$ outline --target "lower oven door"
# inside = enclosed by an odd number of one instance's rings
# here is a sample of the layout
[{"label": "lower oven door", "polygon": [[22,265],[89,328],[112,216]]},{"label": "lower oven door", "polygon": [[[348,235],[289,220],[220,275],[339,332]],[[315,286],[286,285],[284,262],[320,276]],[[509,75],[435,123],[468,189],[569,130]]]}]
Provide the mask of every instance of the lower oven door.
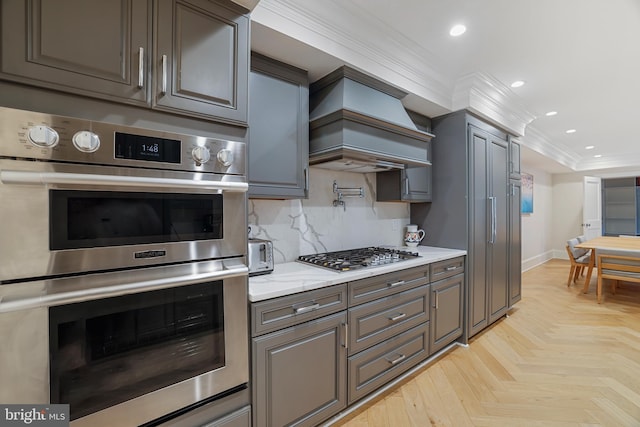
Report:
[{"label": "lower oven door", "polygon": [[3,380],[0,389],[0,400],[4,403],[69,403],[72,426],[137,426],[213,397],[248,382],[247,273],[244,258],[167,267],[159,267],[124,273],[115,273],[0,286],[0,333],[11,352],[0,352],[0,364],[3,368]]}]

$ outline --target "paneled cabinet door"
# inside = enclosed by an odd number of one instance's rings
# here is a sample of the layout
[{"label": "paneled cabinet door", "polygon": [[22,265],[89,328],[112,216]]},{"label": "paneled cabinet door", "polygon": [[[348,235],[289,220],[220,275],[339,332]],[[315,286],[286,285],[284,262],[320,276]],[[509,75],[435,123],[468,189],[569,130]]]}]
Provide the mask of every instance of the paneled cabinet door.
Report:
[{"label": "paneled cabinet door", "polygon": [[512,180],[510,184],[510,198],[511,202],[509,228],[510,239],[509,254],[509,305],[510,307],[521,299],[522,264],[521,251],[521,184],[520,180]]},{"label": "paneled cabinet door", "polygon": [[437,352],[461,336],[463,331],[463,302],[464,274],[459,274],[431,284],[431,335],[430,354]]},{"label": "paneled cabinet door", "polygon": [[151,48],[150,30],[151,2],[144,0],[115,1],[93,0],[72,0],[58,1],[36,0],[1,0],[1,78],[82,95],[147,106],[149,78],[147,63]]},{"label": "paneled cabinet door", "polygon": [[249,197],[279,198],[286,199],[307,197],[308,185],[309,132],[309,93],[307,72],[305,71],[254,53],[251,60],[249,122]]},{"label": "paneled cabinet door", "polygon": [[253,362],[252,379],[254,410],[254,426],[260,427],[301,426],[315,426],[346,407],[347,376],[346,335],[346,316],[345,311],[265,335],[253,339]]},{"label": "paneled cabinet door", "polygon": [[190,113],[207,118],[217,118],[233,123],[246,124],[249,56],[249,18],[210,0],[158,0],[155,33],[155,55],[153,69],[154,84],[152,102],[154,108],[182,113]]},{"label": "paneled cabinet door", "polygon": [[512,140],[510,143],[510,177],[514,179],[520,179],[521,175],[520,156],[520,144],[517,142]]}]

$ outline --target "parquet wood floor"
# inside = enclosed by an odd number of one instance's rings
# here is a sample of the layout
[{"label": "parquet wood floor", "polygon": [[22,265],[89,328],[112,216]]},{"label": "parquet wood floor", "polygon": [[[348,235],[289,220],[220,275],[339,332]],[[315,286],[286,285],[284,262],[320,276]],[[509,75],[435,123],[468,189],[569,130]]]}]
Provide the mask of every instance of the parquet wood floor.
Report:
[{"label": "parquet wood floor", "polygon": [[523,274],[523,297],[508,316],[473,338],[468,348],[457,347],[379,398],[332,425],[337,427],[472,426],[492,427],[501,426],[640,426],[640,286],[622,283],[614,296],[606,285],[603,304],[596,304],[594,276],[588,294],[581,293],[582,282],[567,288],[566,283],[569,270],[569,261],[552,260]]}]

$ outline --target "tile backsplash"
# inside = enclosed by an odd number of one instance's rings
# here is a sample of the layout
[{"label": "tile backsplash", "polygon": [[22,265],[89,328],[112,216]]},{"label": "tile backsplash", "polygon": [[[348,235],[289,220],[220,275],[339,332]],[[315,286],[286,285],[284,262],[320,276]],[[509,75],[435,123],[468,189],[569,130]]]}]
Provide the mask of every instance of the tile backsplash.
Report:
[{"label": "tile backsplash", "polygon": [[[402,245],[405,227],[409,222],[410,212],[408,203],[382,202],[375,202],[376,173],[362,174],[321,169],[314,167],[310,169],[310,181],[309,198],[302,200],[278,200],[248,199],[248,222],[251,228],[250,237],[273,240],[275,263],[294,261],[299,255],[369,246],[390,245]],[[345,207],[332,205],[337,195],[333,193],[333,183],[335,179],[339,187],[352,188],[364,187],[364,198],[344,197]]]}]

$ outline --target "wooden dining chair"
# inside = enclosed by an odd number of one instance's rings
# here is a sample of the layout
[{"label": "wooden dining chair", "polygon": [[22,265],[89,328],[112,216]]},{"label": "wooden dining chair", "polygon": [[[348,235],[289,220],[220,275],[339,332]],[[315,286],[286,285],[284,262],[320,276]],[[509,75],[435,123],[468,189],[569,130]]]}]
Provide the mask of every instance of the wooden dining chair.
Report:
[{"label": "wooden dining chair", "polygon": [[577,238],[567,240],[566,250],[571,263],[567,286],[571,286],[571,282],[575,283],[579,277],[589,265],[591,257],[588,249],[583,249],[574,247],[579,243]]},{"label": "wooden dining chair", "polygon": [[598,303],[602,303],[602,287],[604,279],[608,279],[613,280],[612,285],[612,293],[615,293],[619,281],[632,282],[640,283],[640,253],[635,253],[627,251],[596,250],[596,258],[598,267],[597,296]]}]

